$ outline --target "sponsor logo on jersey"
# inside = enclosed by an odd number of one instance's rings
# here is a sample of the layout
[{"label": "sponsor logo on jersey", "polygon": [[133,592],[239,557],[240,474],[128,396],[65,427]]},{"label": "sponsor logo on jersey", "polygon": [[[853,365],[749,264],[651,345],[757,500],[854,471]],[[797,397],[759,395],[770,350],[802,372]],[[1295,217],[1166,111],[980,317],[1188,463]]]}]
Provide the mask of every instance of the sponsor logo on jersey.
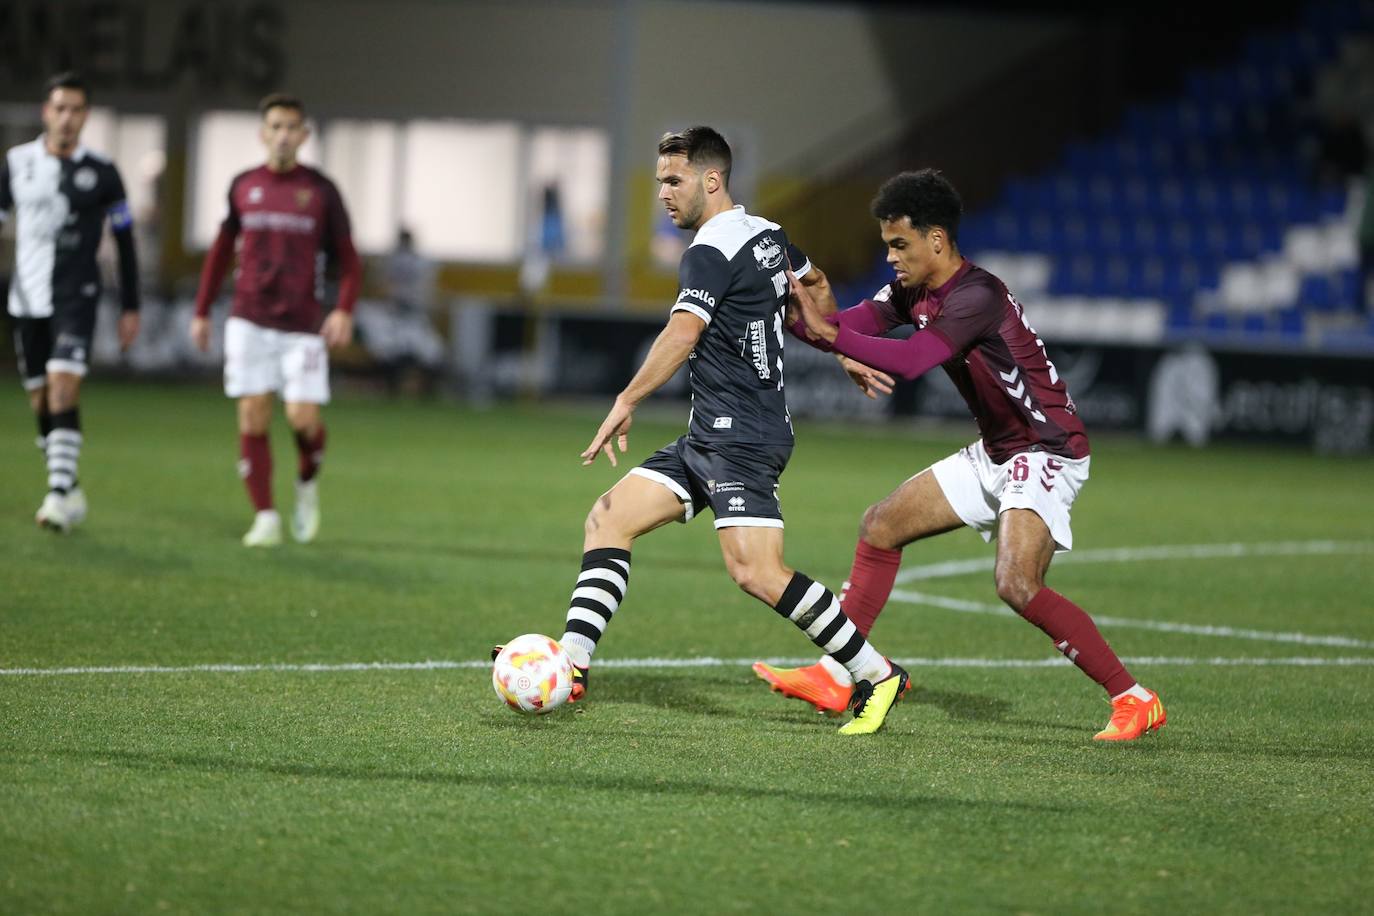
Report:
[{"label": "sponsor logo on jersey", "polygon": [[263,199],[264,194],[263,189],[259,186],[254,186],[249,189],[247,197],[247,202],[253,204],[260,203]]},{"label": "sponsor logo on jersey", "polygon": [[97,176],[95,170],[89,167],[81,167],[74,172],[72,180],[74,185],[78,190],[85,191],[91,191],[96,187],[97,181]]},{"label": "sponsor logo on jersey", "polygon": [[714,420],[713,427],[716,429],[728,429],[732,428],[733,422],[733,417],[718,417]]},{"label": "sponsor logo on jersey", "polygon": [[316,220],[311,216],[273,211],[254,211],[243,214],[242,223],[244,229],[253,230],[281,231],[303,233],[310,233],[315,230]]},{"label": "sponsor logo on jersey", "polygon": [[688,300],[694,300],[710,308],[714,308],[716,304],[716,299],[703,289],[685,288],[681,290],[677,299],[677,303],[681,303]]},{"label": "sponsor logo on jersey", "polygon": [[754,245],[752,250],[759,270],[770,270],[779,266],[783,260],[783,251],[779,243],[770,237],[765,236]]},{"label": "sponsor logo on jersey", "polygon": [[742,481],[729,481],[717,483],[713,492],[718,493],[724,493],[742,491],[746,488]]},{"label": "sponsor logo on jersey", "polygon": [[728,502],[728,510],[735,512],[744,511],[745,507],[745,501],[743,497],[737,496],[729,498]]},{"label": "sponsor logo on jersey", "polygon": [[767,380],[771,378],[771,370],[768,358],[765,321],[761,319],[750,322],[749,327],[749,344],[752,355],[752,363],[760,380]]}]

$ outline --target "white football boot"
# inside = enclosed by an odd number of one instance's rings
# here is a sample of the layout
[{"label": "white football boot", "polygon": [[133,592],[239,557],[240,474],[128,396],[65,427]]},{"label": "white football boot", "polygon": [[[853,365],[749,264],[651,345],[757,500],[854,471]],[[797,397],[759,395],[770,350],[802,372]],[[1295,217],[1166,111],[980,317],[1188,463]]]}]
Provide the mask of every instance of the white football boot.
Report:
[{"label": "white football boot", "polygon": [[64,506],[70,527],[81,524],[86,519],[88,506],[84,491],[78,486],[74,486],[65,497]]},{"label": "white football boot", "polygon": [[257,512],[252,526],[242,539],[243,545],[247,547],[274,547],[280,545],[282,541],[282,529],[280,515],[274,510],[270,509]]},{"label": "white football boot", "polygon": [[65,497],[61,494],[50,490],[35,515],[35,521],[41,527],[65,534],[70,530],[71,524],[65,503]]},{"label": "white football boot", "polygon": [[296,498],[291,523],[291,532],[294,539],[301,543],[310,543],[316,536],[319,528],[320,518],[318,491],[318,482],[314,480],[308,481],[297,480],[296,485]]}]

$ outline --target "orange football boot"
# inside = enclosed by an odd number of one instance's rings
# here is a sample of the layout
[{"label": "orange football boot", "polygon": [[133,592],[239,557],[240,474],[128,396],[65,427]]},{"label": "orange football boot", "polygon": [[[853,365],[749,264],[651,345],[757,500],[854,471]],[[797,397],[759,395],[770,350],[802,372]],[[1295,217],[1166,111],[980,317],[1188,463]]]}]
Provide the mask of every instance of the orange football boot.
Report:
[{"label": "orange football boot", "polygon": [[1156,732],[1166,724],[1166,712],[1157,694],[1153,694],[1151,700],[1141,700],[1134,696],[1126,694],[1112,702],[1113,712],[1106,727],[1094,736],[1094,740],[1107,741],[1126,741],[1135,740],[1145,734]]},{"label": "orange football boot", "polygon": [[848,709],[855,687],[848,683],[839,683],[821,663],[799,668],[778,668],[763,662],[756,662],[752,667],[754,672],[771,686],[772,690],[788,697],[800,699],[812,705],[818,712],[830,716],[839,716]]}]

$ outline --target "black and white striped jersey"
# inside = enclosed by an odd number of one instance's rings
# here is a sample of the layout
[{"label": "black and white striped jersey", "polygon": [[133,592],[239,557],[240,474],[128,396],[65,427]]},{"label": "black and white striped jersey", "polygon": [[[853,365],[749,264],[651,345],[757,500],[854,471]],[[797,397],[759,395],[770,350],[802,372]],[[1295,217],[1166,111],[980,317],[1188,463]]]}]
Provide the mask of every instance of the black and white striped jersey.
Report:
[{"label": "black and white striped jersey", "polygon": [[678,297],[672,311],[688,311],[708,324],[689,360],[692,402],[688,438],[709,443],[792,444],[793,434],[783,386],[783,346],[789,263],[798,277],[810,270],[810,263],[775,223],[746,213],[741,205],[712,217],[701,228],[680,261]]},{"label": "black and white striped jersey", "polygon": [[68,159],[49,154],[41,138],[9,149],[0,168],[0,220],[11,207],[16,215],[15,273],[10,285],[8,308],[11,316],[34,318],[50,317],[54,309],[95,304],[101,290],[96,255],[107,215],[119,243],[123,308],[137,308],[137,281],[133,264],[132,221],[120,175],[112,162],[79,145]]}]

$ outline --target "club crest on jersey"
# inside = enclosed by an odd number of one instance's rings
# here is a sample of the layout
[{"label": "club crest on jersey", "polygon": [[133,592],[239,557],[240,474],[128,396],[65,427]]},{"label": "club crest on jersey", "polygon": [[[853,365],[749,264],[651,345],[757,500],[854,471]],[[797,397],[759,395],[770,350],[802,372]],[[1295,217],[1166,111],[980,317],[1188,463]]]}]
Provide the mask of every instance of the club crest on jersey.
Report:
[{"label": "club crest on jersey", "polygon": [[263,189],[259,186],[255,186],[249,189],[247,198],[248,203],[253,204],[260,203],[263,199],[264,194]]},{"label": "club crest on jersey", "polygon": [[777,268],[783,261],[783,251],[778,242],[770,237],[765,236],[754,245],[752,251],[760,270],[767,270]]},{"label": "club crest on jersey", "polygon": [[295,193],[295,197],[298,208],[304,208],[308,206],[313,196],[313,192],[309,189],[298,189]]},{"label": "club crest on jersey", "polygon": [[930,319],[929,315],[922,313],[916,316],[917,321],[916,322],[918,330],[926,328],[929,323]]},{"label": "club crest on jersey", "polygon": [[88,167],[81,167],[74,172],[72,180],[74,185],[78,190],[85,191],[91,191],[96,187],[97,181],[97,176],[94,170]]}]

